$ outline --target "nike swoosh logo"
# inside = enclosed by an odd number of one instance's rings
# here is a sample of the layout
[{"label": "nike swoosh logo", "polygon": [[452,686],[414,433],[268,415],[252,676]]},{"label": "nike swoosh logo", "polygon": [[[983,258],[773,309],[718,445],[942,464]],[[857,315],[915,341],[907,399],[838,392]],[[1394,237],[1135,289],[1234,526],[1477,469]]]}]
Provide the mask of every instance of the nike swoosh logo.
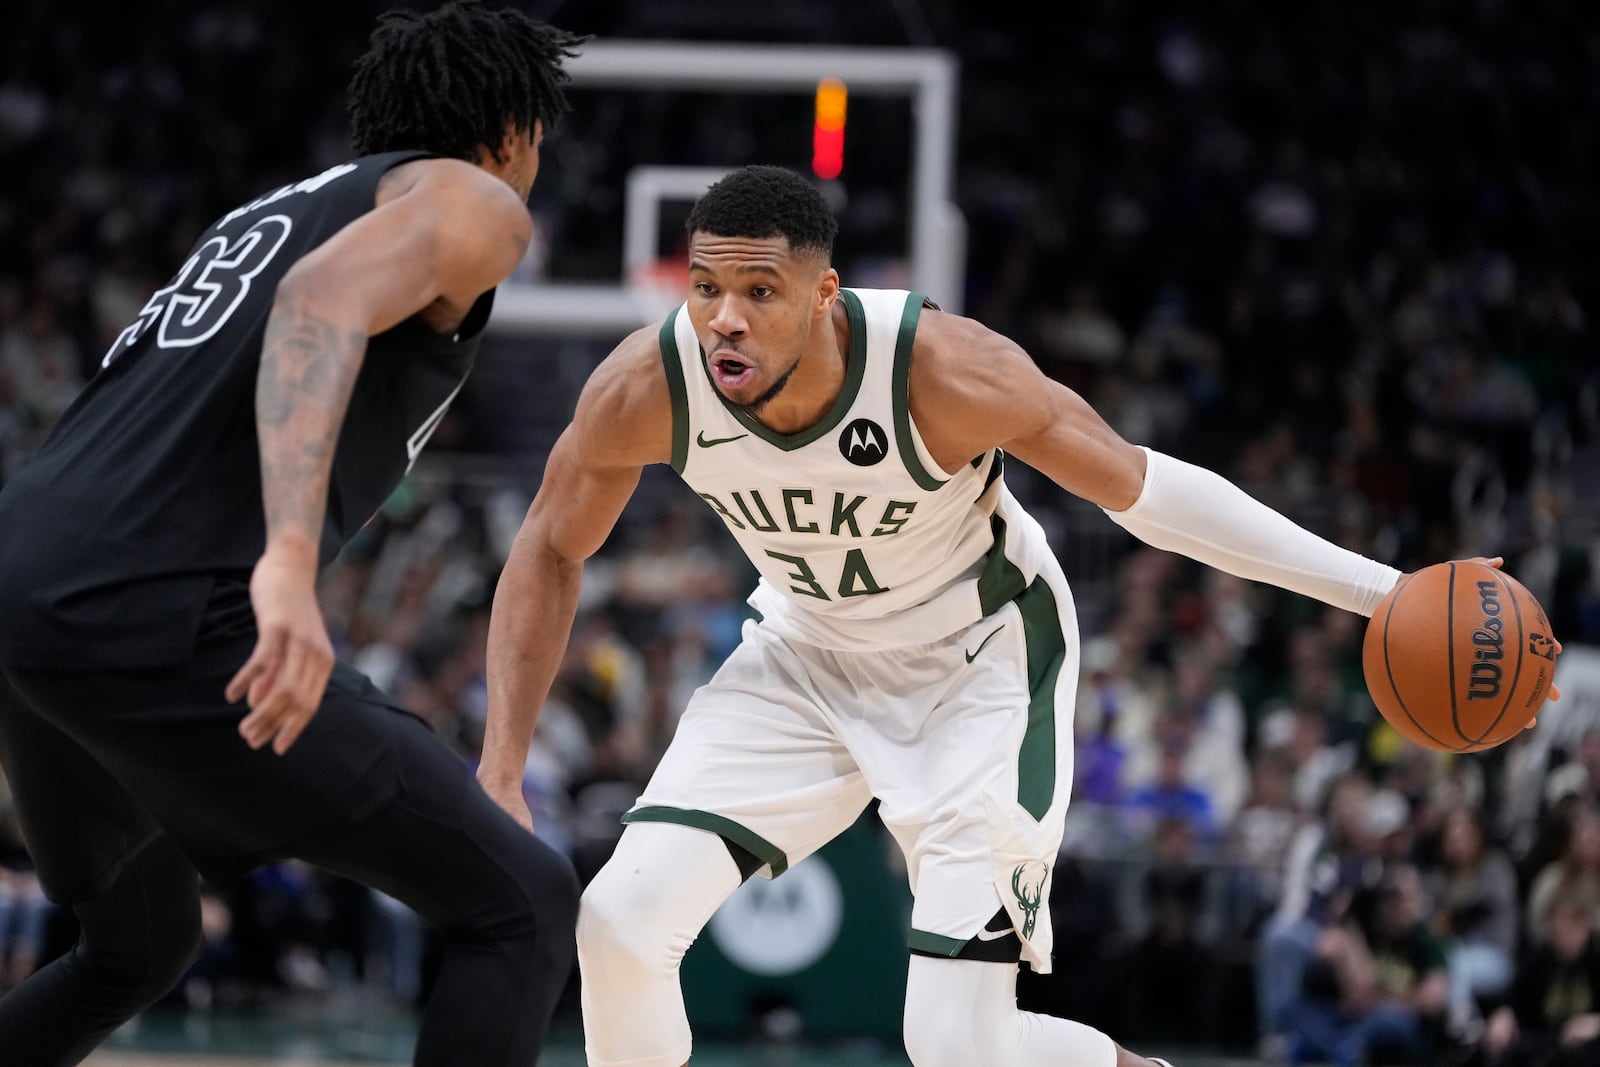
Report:
[{"label": "nike swoosh logo", "polygon": [[706,438],[702,430],[697,436],[696,443],[701,447],[706,448],[721,444],[738,440],[749,436],[748,433],[728,437],[711,439]]},{"label": "nike swoosh logo", "polygon": [[1004,624],[989,634],[980,644],[975,650],[965,653],[966,661],[970,664],[990,641],[1004,628]]},{"label": "nike swoosh logo", "polygon": [[995,931],[987,930],[981,930],[975,935],[977,940],[986,941],[995,941],[1011,935],[1015,932],[1011,926],[1007,928]]}]

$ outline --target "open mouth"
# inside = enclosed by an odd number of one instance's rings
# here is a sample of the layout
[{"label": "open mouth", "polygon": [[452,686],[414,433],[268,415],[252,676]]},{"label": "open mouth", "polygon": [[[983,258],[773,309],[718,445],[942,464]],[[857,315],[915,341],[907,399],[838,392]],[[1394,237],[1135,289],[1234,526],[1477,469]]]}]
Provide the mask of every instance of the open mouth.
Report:
[{"label": "open mouth", "polygon": [[709,363],[716,381],[725,389],[733,389],[745,384],[754,377],[755,367],[734,356],[719,353]]}]

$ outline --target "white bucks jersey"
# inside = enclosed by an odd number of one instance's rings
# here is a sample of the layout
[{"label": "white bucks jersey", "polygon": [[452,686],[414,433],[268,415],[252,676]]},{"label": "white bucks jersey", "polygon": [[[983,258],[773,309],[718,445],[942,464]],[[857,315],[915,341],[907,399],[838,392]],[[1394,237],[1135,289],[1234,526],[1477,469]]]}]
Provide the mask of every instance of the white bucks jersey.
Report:
[{"label": "white bucks jersey", "polygon": [[1001,476],[1002,455],[996,450],[977,457],[953,476],[938,468],[910,417],[907,396],[912,343],[924,303],[921,295],[900,290],[842,289],[840,297],[850,319],[850,344],[843,387],[831,409],[813,427],[788,435],[769,430],[742,409],[728,404],[714,386],[689,318],[682,305],[667,317],[659,336],[674,409],[673,467],[723,520],[762,577],[749,601],[769,623],[809,643],[842,650],[867,650],[933,642],[987,616],[1021,593],[1034,578],[1048,549],[1042,530],[1006,491]]}]

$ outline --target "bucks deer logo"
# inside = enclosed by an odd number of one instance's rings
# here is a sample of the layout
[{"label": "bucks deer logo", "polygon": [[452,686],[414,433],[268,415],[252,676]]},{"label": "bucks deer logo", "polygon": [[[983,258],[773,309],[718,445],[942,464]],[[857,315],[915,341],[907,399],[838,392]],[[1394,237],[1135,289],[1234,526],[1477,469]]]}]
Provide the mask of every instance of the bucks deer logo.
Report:
[{"label": "bucks deer logo", "polygon": [[1016,867],[1011,878],[1012,890],[1023,916],[1023,925],[1020,933],[1023,940],[1030,939],[1035,929],[1038,915],[1038,910],[1043,900],[1044,888],[1049,875],[1049,866],[1039,861],[1030,861]]}]

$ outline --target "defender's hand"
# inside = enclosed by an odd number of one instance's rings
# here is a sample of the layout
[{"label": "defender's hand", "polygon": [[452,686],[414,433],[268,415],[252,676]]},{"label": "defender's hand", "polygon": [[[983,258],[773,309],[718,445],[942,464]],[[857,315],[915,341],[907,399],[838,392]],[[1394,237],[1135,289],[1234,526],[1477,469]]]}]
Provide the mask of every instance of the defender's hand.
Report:
[{"label": "defender's hand", "polygon": [[491,780],[480,772],[479,780],[484,790],[493,801],[504,810],[518,823],[531,833],[535,831],[531,810],[527,803],[519,782],[507,784]]},{"label": "defender's hand", "polygon": [[318,708],[334,663],[333,651],[315,594],[316,546],[269,546],[253,570],[250,591],[259,637],[252,655],[227,686],[225,694],[230,704],[245,698],[251,711],[239,724],[238,732],[253,749],[269,743],[280,756],[293,744]]}]

